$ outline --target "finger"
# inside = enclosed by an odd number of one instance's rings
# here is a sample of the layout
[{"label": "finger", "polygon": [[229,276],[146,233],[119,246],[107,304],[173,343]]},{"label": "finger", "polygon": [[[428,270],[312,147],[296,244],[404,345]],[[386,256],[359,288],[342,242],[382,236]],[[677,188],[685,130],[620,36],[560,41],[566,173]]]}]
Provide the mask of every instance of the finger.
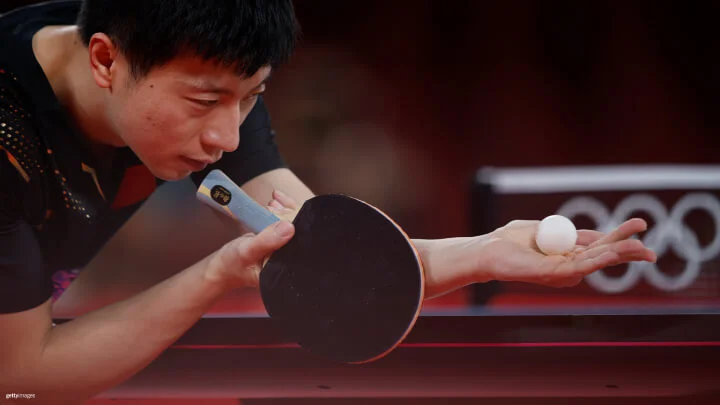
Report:
[{"label": "finger", "polygon": [[605,251],[614,253],[617,257],[617,262],[609,264],[607,265],[615,265],[625,263],[632,261],[655,261],[656,258],[654,252],[643,245],[641,241],[632,239],[628,239],[609,245],[604,245],[597,248],[601,253]]},{"label": "finger", "polygon": [[563,265],[563,271],[567,271],[574,273],[589,274],[593,272],[604,268],[634,261],[647,261],[652,262],[656,261],[656,256],[654,252],[643,245],[640,240],[628,239],[609,245],[601,245],[594,248],[588,249],[578,254]]},{"label": "finger", "polygon": [[647,225],[646,221],[640,218],[633,218],[623,223],[614,230],[603,237],[590,244],[589,247],[593,247],[599,245],[610,244],[627,239],[638,233],[645,231],[647,229]]},{"label": "finger", "polygon": [[279,202],[283,206],[287,208],[294,209],[298,208],[298,204],[296,200],[279,190],[273,190],[273,198]]},{"label": "finger", "polygon": [[578,230],[577,233],[578,235],[576,244],[586,246],[591,244],[597,241],[602,238],[605,234],[601,232],[593,230]]},{"label": "finger", "polygon": [[644,260],[644,248],[640,242],[635,240],[628,240],[611,245],[603,245],[583,251],[577,254],[562,266],[562,271],[570,274],[574,274],[578,273],[586,275],[598,270],[623,263],[629,261],[640,260]]},{"label": "finger", "polygon": [[269,202],[268,207],[274,208],[280,210],[285,208],[278,200],[274,199]]}]

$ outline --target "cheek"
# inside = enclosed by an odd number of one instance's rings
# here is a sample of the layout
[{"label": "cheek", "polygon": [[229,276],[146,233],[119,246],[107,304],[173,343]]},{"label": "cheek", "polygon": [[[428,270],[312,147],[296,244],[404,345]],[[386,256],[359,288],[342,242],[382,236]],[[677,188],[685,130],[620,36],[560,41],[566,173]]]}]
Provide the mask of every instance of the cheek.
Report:
[{"label": "cheek", "polygon": [[126,137],[129,145],[137,149],[136,153],[141,153],[147,155],[158,155],[171,154],[174,150],[181,149],[186,142],[192,137],[193,130],[189,121],[179,106],[174,106],[159,101],[154,103],[150,99],[133,109],[135,115],[130,119],[128,128],[129,132]]}]

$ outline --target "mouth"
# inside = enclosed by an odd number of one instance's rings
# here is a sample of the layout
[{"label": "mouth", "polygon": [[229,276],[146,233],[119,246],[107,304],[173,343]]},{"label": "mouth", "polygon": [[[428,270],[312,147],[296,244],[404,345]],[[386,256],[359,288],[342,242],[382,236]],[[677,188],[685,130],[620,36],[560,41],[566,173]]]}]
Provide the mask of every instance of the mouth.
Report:
[{"label": "mouth", "polygon": [[187,167],[194,172],[201,171],[205,169],[208,165],[214,163],[211,161],[202,160],[197,160],[193,159],[183,156],[180,158]]}]

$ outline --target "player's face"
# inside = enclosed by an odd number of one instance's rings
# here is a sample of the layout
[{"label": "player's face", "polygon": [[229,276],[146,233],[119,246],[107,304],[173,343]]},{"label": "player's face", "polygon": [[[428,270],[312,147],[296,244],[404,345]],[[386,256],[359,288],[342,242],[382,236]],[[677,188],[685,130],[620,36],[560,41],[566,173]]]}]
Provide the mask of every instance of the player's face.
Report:
[{"label": "player's face", "polygon": [[109,119],[113,130],[125,145],[129,146],[155,176],[170,181],[184,178],[192,172],[201,170],[210,163],[217,161],[223,153],[235,150],[239,142],[239,127],[254,106],[259,94],[263,92],[271,69],[265,66],[251,77],[239,77],[231,69],[192,57],[181,57],[154,69],[146,76],[137,81],[131,77],[128,69],[124,69],[125,76],[118,79],[119,86],[110,94]]}]

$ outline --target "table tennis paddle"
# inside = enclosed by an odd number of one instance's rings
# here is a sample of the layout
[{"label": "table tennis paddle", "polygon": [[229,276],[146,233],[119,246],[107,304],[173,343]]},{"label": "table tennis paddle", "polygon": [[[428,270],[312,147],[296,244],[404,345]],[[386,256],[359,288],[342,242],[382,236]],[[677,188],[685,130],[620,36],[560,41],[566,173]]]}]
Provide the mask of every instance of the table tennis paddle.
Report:
[{"label": "table tennis paddle", "polygon": [[[414,325],[422,307],[425,284],[423,264],[412,242],[399,226],[380,210],[358,199],[340,194],[326,194],[313,197],[304,203],[293,221],[296,235],[267,259],[260,274],[260,292],[263,303],[269,315],[289,337],[311,352],[339,362],[357,364],[378,360],[388,354],[402,342]],[[206,175],[197,192],[197,196],[202,202],[240,222],[256,233],[280,220],[274,214],[247,195],[221,171],[215,170]]]}]

